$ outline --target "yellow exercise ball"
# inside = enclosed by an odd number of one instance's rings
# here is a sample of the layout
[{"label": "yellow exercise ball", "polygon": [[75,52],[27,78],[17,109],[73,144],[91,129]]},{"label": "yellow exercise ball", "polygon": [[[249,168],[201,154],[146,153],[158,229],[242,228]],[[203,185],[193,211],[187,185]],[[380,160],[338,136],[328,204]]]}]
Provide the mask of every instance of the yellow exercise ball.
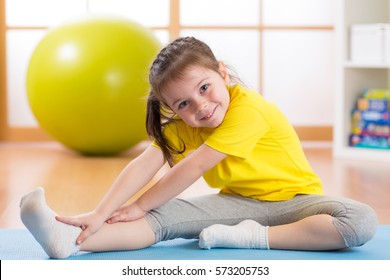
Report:
[{"label": "yellow exercise ball", "polygon": [[148,70],[161,45],[151,31],[136,23],[126,19],[96,16],[90,16],[70,22],[50,30],[37,46],[33,53],[28,66],[26,80],[28,100],[32,110],[40,126],[55,138],[66,146],[87,155],[108,155],[121,152],[146,138],[145,119],[145,96],[148,92]]}]

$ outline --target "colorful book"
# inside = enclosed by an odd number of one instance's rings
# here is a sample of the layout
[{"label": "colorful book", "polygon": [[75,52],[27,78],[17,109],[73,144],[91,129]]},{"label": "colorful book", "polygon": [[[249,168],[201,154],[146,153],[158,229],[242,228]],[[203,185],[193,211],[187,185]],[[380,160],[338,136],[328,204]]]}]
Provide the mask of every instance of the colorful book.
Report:
[{"label": "colorful book", "polygon": [[352,134],[350,137],[350,146],[355,147],[365,148],[386,149],[390,149],[390,137],[386,136],[378,136],[364,135],[360,135]]}]

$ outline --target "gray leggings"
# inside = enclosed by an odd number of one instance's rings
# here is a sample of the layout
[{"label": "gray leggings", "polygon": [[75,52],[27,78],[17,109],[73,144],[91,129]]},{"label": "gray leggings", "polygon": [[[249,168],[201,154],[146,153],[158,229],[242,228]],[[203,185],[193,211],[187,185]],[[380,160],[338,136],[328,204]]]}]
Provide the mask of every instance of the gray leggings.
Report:
[{"label": "gray leggings", "polygon": [[188,239],[197,238],[203,229],[214,224],[234,225],[246,219],[254,220],[265,226],[271,226],[292,223],[309,216],[320,214],[327,214],[334,217],[333,223],[344,239],[346,247],[353,247],[362,245],[368,241],[374,236],[377,226],[377,218],[373,209],[366,205],[356,201],[340,197],[335,197],[316,195],[299,195],[287,201],[273,202],[256,200],[235,195],[213,194],[185,200],[181,199],[174,199],[162,206],[147,213],[145,217],[155,233],[156,242],[178,238],[184,238]]}]

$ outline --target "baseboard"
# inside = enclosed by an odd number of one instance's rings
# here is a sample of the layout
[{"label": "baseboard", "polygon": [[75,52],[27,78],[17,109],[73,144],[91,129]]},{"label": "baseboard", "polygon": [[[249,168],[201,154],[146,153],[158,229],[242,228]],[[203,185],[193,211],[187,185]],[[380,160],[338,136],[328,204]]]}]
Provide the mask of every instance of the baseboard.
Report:
[{"label": "baseboard", "polygon": [[333,127],[331,126],[294,126],[294,128],[299,137],[301,141],[332,141],[333,139]]},{"label": "baseboard", "polygon": [[[16,127],[18,128],[8,128],[3,135],[3,139],[0,140],[21,142],[26,141],[28,142],[35,141],[39,142],[44,141],[50,141],[54,139],[42,129],[38,128]],[[293,126],[298,135],[301,141],[332,141],[333,137],[333,126]]]}]

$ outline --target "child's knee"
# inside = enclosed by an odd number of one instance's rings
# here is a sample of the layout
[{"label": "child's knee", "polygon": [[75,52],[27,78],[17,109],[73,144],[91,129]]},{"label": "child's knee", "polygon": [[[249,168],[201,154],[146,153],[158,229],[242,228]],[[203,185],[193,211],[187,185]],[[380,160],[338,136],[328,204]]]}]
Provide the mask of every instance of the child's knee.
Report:
[{"label": "child's knee", "polygon": [[355,247],[363,245],[374,237],[378,224],[377,216],[374,210],[370,206],[360,203],[356,203],[352,207],[348,208],[345,217],[340,217],[335,219],[335,225],[343,237],[345,241],[347,247]]},{"label": "child's knee", "polygon": [[355,246],[359,246],[364,244],[373,238],[376,232],[378,224],[378,221],[377,216],[375,212],[371,207],[367,205],[363,205],[362,207],[361,205],[360,216],[359,226],[360,232],[358,240],[359,240],[358,244]]}]

